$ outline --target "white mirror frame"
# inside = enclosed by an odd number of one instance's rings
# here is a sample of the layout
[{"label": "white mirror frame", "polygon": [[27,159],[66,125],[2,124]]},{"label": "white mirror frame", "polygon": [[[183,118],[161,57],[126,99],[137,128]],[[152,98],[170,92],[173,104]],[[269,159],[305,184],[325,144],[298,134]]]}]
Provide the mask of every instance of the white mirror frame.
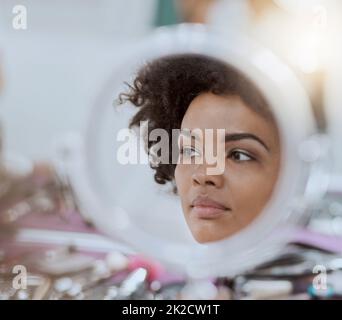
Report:
[{"label": "white mirror frame", "polygon": [[[106,234],[133,247],[137,252],[141,252],[156,259],[170,267],[195,277],[224,276],[232,276],[254,267],[270,258],[274,257],[289,239],[292,228],[305,222],[308,216],[308,205],[325,193],[326,181],[317,182],[322,176],[314,178],[311,174],[312,169],[320,160],[320,156],[309,159],[302,158],[300,150],[308,143],[318,144],[319,140],[315,139],[316,128],[307,94],[291,71],[269,51],[246,39],[240,35],[224,36],[213,33],[204,26],[184,24],[172,27],[162,27],[150,37],[134,47],[113,71],[113,78],[108,81],[99,95],[84,131],[72,142],[68,139],[68,157],[63,170],[67,173],[80,203],[81,211],[94,222],[97,228]],[[220,59],[236,67],[257,84],[271,105],[281,133],[282,149],[282,170],[272,199],[263,212],[253,223],[238,234],[221,241],[204,245],[196,244],[179,245],[151,235],[142,230],[129,219],[122,208],[108,208],[100,201],[97,192],[92,185],[92,162],[94,158],[93,146],[96,142],[96,133],[99,129],[101,111],[113,107],[102,103],[105,92],[114,92],[116,87],[122,87],[121,79],[128,79],[127,66],[137,70],[143,61],[152,60],[161,56],[178,53],[195,53],[207,55]]]}]

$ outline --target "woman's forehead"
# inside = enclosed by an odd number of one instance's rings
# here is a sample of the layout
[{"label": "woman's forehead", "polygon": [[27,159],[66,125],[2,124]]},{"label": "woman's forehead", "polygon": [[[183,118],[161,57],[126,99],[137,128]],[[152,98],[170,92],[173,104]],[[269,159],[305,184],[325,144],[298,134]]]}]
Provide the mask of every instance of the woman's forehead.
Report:
[{"label": "woman's forehead", "polygon": [[181,128],[196,129],[194,128],[207,129],[211,128],[214,129],[225,129],[228,131],[233,131],[254,130],[262,132],[265,131],[272,131],[276,129],[275,123],[263,117],[249,107],[237,96],[220,96],[209,93],[204,93],[195,98],[190,104],[183,118]]},{"label": "woman's forehead", "polygon": [[209,130],[213,130],[212,136],[216,139],[219,130],[224,130],[226,134],[245,133],[255,135],[263,141],[273,149],[280,149],[280,142],[278,130],[276,123],[267,119],[250,108],[237,96],[221,96],[210,93],[205,93],[193,99],[183,119],[181,127],[182,132],[188,131],[187,135],[191,134],[194,138],[198,135],[198,140],[201,141],[206,137],[205,134]]}]

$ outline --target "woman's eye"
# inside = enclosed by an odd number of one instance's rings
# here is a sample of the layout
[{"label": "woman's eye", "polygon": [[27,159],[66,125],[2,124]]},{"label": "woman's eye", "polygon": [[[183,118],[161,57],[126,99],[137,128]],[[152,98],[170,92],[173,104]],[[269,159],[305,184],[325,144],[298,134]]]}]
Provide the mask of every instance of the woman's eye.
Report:
[{"label": "woman's eye", "polygon": [[184,147],[182,148],[181,149],[181,154],[188,157],[197,156],[199,156],[200,155],[198,151],[192,147]]},{"label": "woman's eye", "polygon": [[234,161],[241,162],[246,161],[250,161],[254,160],[254,158],[245,152],[236,150],[230,153],[229,158],[233,159]]}]

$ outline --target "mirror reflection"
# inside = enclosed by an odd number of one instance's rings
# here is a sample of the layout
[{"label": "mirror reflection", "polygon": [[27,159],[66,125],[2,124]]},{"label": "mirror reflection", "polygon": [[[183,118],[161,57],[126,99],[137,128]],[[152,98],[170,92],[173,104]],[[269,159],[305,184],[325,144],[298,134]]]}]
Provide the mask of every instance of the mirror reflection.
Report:
[{"label": "mirror reflection", "polygon": [[[165,131],[168,135],[166,141],[160,134],[160,139],[149,139],[147,147],[149,154],[157,155],[157,164],[152,164],[155,182],[159,184],[171,183],[175,194],[181,202],[184,217],[194,239],[201,244],[221,240],[235,234],[248,225],[257,217],[270,199],[279,174],[281,149],[279,132],[270,105],[257,86],[243,74],[223,61],[207,56],[195,54],[180,54],[158,58],[141,67],[129,89],[120,95],[121,102],[128,101],[139,109],[130,122],[130,127],[139,127],[148,123],[148,135],[159,130]],[[165,149],[165,144],[170,142],[176,128],[180,130],[177,143],[169,143],[169,147]],[[173,160],[175,152],[177,148],[178,158],[175,164]]]}]

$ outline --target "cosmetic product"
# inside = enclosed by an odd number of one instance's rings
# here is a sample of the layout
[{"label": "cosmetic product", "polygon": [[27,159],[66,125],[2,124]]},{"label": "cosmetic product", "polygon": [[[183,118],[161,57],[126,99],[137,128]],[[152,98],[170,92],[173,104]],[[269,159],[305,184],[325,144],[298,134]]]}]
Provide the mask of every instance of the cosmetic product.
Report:
[{"label": "cosmetic product", "polygon": [[248,280],[242,286],[242,291],[245,295],[244,299],[250,299],[254,300],[263,299],[279,299],[284,298],[288,296],[292,293],[293,287],[291,281],[281,280]]},{"label": "cosmetic product", "polygon": [[130,273],[127,277],[122,283],[118,289],[118,291],[116,299],[126,300],[127,299],[132,299],[140,297],[142,297],[144,292],[146,289],[146,283],[148,275],[148,273],[146,269],[142,268],[138,268]]}]

